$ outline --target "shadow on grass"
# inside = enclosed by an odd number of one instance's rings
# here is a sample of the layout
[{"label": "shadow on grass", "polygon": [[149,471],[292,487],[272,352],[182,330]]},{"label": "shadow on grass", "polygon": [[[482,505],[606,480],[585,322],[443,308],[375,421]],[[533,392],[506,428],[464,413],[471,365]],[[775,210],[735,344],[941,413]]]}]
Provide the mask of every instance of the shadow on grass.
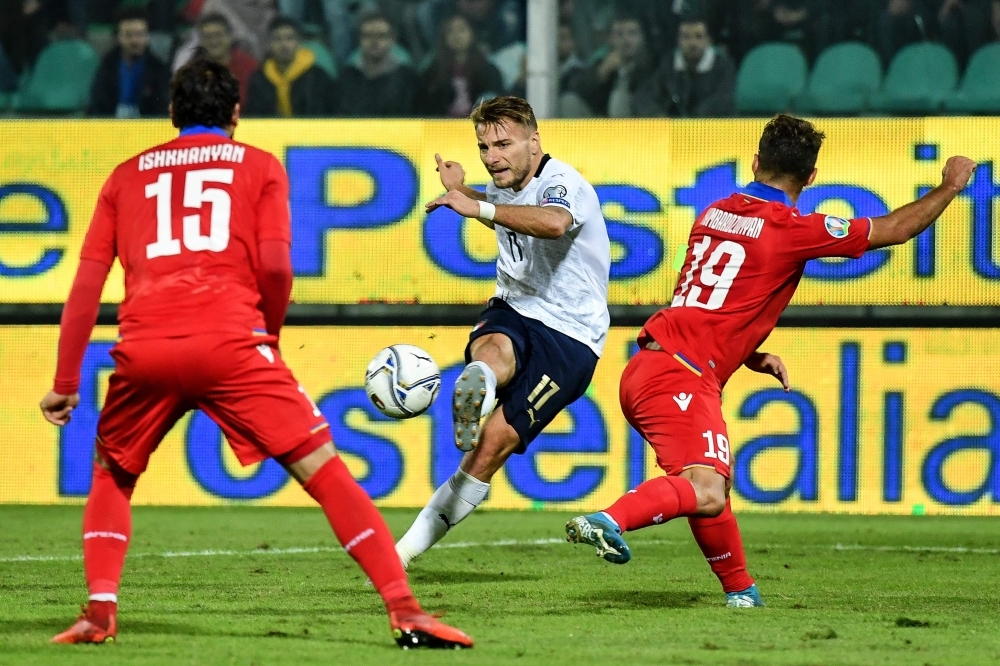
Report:
[{"label": "shadow on grass", "polygon": [[[129,636],[181,636],[195,638],[201,637],[250,639],[275,638],[286,640],[307,641],[336,644],[351,644],[372,647],[395,648],[394,644],[388,634],[381,640],[376,638],[364,639],[349,635],[333,637],[301,632],[273,630],[256,632],[250,631],[228,631],[224,629],[214,629],[180,623],[172,623],[160,621],[130,620],[122,623],[119,627],[119,640],[127,640]],[[53,635],[69,627],[71,619],[61,617],[44,619],[5,621],[0,629],[0,635],[7,634],[41,633],[46,636]]]},{"label": "shadow on grass", "polygon": [[436,571],[432,570],[419,569],[410,573],[410,581],[421,584],[463,584],[472,583],[476,584],[530,581],[536,581],[542,578],[538,576],[517,573],[499,572],[480,572],[445,570]]},{"label": "shadow on grass", "polygon": [[686,609],[696,607],[704,595],[700,593],[680,590],[661,591],[608,589],[568,599],[559,607],[540,609],[539,615],[554,615],[597,614],[614,610],[643,610]]}]

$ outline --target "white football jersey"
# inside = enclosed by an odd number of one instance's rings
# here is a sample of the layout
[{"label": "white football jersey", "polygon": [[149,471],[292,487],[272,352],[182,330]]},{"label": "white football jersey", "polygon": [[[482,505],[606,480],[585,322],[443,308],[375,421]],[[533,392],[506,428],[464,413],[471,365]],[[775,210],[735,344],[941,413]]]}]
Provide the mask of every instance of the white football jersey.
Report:
[{"label": "white football jersey", "polygon": [[486,188],[487,200],[494,204],[561,207],[571,213],[573,221],[560,239],[541,239],[514,232],[495,222],[495,229],[499,248],[496,297],[501,298],[518,312],[587,345],[599,357],[602,353],[610,323],[607,303],[610,263],[610,244],[599,200],[593,187],[571,166],[545,155],[534,178],[519,193],[510,188],[497,188],[491,181]]}]

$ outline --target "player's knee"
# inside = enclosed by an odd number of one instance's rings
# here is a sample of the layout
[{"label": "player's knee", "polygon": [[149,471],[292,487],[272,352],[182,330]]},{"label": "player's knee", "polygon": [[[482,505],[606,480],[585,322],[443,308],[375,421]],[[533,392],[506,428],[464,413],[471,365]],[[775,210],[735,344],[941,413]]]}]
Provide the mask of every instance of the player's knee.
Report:
[{"label": "player's knee", "polygon": [[498,333],[493,333],[476,339],[471,346],[470,353],[473,360],[486,363],[493,371],[496,376],[500,386],[506,385],[512,378],[516,369],[516,362],[512,342],[508,336]]},{"label": "player's knee", "polygon": [[715,517],[721,514],[724,510],[726,506],[726,493],[724,484],[714,483],[715,482],[706,483],[701,479],[692,479],[692,484],[695,489],[697,501],[697,514],[700,516],[711,517]]}]

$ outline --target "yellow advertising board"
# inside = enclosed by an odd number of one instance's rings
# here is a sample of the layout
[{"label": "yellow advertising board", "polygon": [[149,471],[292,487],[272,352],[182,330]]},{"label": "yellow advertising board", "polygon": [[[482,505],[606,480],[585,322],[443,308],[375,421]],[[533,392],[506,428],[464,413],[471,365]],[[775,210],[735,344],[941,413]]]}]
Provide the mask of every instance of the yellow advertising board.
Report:
[{"label": "yellow advertising board", "polygon": [[[423,204],[441,194],[434,154],[463,163],[470,186],[486,183],[471,124],[461,121],[257,121],[242,122],[236,137],[276,154],[290,175],[293,234],[294,299],[300,303],[415,302],[453,304],[484,302],[492,292],[496,244],[493,232],[445,209],[426,215]],[[948,155],[965,154],[980,163],[971,185],[933,228],[906,246],[875,251],[860,259],[812,261],[793,303],[801,305],[965,305],[1000,304],[1000,226],[995,219],[1000,186],[993,164],[1000,158],[1000,143],[983,139],[1000,135],[998,118],[818,120],[828,138],[818,161],[819,179],[803,196],[799,207],[844,217],[881,215],[914,199],[924,188],[940,183],[940,171]],[[700,210],[752,179],[751,164],[763,120],[723,120],[545,121],[540,127],[543,149],[576,167],[596,188],[603,204],[613,248],[610,299],[616,305],[665,303],[674,286],[673,258]],[[0,148],[0,303],[63,302],[68,292],[85,231],[101,184],[117,163],[175,135],[166,121],[4,120]],[[112,279],[104,301],[122,298],[121,279]]]},{"label": "yellow advertising board", "polygon": [[[734,505],[738,510],[821,511],[861,513],[999,514],[1000,506],[1000,331],[959,329],[784,329],[776,330],[763,347],[782,356],[791,374],[793,391],[786,395],[772,379],[740,369],[725,388],[724,408],[734,452]],[[378,349],[395,342],[415,343],[430,352],[441,366],[446,391],[460,369],[467,328],[307,328],[288,327],[281,338],[284,357],[329,421],[334,438],[353,473],[381,507],[422,507],[436,486],[453,473],[460,456],[452,444],[449,401],[440,399],[427,414],[403,422],[383,417],[367,399],[362,388],[365,366]],[[108,352],[117,334],[113,328],[98,328],[85,357],[80,402],[70,425],[60,430],[43,421],[36,403],[51,385],[58,332],[56,327],[0,327],[0,461],[0,503],[78,503],[89,489],[96,419],[112,364]],[[647,446],[627,425],[618,406],[618,379],[633,349],[634,329],[613,329],[590,391],[553,422],[522,456],[514,456],[495,479],[486,507],[591,510],[601,509],[631,487],[660,473]],[[242,470],[214,424],[199,411],[184,418],[165,439],[133,496],[137,504],[208,505],[243,502],[273,505],[308,505],[311,501],[273,460]]]}]

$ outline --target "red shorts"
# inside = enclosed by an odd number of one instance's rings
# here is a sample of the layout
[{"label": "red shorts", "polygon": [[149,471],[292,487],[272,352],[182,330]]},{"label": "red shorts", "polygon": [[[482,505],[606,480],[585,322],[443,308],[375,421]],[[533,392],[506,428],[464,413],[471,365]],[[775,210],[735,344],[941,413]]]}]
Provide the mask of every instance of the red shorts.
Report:
[{"label": "red shorts", "polygon": [[700,375],[685,362],[668,352],[641,349],[630,361],[623,374],[620,386],[620,400],[624,414],[629,422],[654,450],[658,465],[671,476],[693,467],[710,467],[729,479],[731,458],[727,429],[721,410],[721,388],[713,373],[707,369]]},{"label": "red shorts", "polygon": [[240,338],[216,333],[179,338],[127,340],[118,343],[110,352],[116,363],[98,425],[98,450],[128,472],[138,475],[146,469],[150,456],[170,429],[189,410],[200,409],[220,426],[239,461],[246,465],[314,444],[316,448],[331,440],[328,423],[280,358],[273,336]]}]

